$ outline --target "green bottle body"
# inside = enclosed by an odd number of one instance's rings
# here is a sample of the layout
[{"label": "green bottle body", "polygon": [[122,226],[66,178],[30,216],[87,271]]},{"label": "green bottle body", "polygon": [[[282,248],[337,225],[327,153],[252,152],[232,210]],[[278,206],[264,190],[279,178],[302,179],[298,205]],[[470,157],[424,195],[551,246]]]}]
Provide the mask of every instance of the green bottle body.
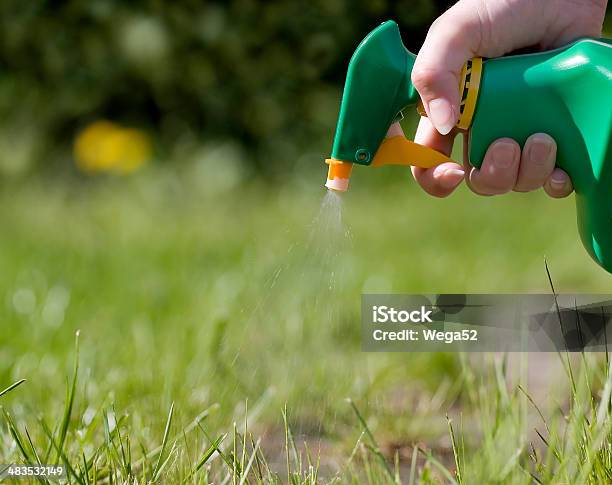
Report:
[{"label": "green bottle body", "polygon": [[500,137],[511,137],[523,146],[528,137],[535,133],[548,133],[557,142],[557,165],[570,175],[576,194],[578,228],[583,244],[591,256],[608,271],[612,273],[612,151],[611,147],[612,105],[612,46],[609,41],[597,39],[582,39],[562,48],[542,53],[512,56],[485,61],[477,104],[469,135],[469,162],[479,167],[490,144]]},{"label": "green bottle body", "polygon": [[[578,227],[581,238],[588,252],[603,268],[612,274],[612,151],[611,147],[612,101],[612,40],[584,38],[560,49],[540,53],[511,56],[484,61],[478,97],[469,132],[469,162],[479,168],[488,147],[497,138],[510,137],[522,145],[531,134],[543,132],[552,136],[557,142],[557,165],[570,174],[576,193]],[[418,95],[410,80],[415,58],[403,45],[397,24],[389,20],[371,32],[358,46],[349,65],[332,151],[332,158],[369,166],[383,141],[388,128],[401,111],[417,104]]]}]

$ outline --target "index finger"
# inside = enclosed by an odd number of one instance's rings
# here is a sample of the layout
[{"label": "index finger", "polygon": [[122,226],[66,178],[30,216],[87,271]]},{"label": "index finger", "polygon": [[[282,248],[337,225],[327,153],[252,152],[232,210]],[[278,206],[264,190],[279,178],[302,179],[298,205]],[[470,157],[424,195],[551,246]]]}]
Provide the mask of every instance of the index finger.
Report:
[{"label": "index finger", "polygon": [[[464,178],[464,170],[458,163],[445,163],[438,166],[427,169],[416,167],[412,167],[412,172],[415,179],[420,186],[429,194],[438,197],[445,197],[451,194]],[[415,142],[433,149],[450,156],[456,132],[454,131],[447,135],[441,135],[435,128],[428,118],[422,117],[419,123],[415,137]]]}]

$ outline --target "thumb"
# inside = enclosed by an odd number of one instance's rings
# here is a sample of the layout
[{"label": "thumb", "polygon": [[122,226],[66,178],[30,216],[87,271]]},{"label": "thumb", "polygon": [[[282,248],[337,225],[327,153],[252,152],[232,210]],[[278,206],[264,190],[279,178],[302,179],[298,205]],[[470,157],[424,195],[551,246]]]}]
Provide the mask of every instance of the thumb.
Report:
[{"label": "thumb", "polygon": [[429,118],[438,132],[445,136],[453,129],[458,119],[460,98],[459,87],[461,69],[466,61],[474,57],[480,43],[481,35],[479,17],[476,9],[471,6],[469,1],[460,1],[433,22],[415,62],[411,76],[413,84],[420,95]]}]

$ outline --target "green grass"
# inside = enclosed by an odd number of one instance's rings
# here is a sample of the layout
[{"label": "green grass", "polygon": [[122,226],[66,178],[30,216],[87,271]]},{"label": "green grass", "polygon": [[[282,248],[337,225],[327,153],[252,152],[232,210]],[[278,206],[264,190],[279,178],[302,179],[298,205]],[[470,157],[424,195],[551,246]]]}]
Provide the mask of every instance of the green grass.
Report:
[{"label": "green grass", "polygon": [[[4,229],[0,244],[0,391],[25,378],[26,382],[0,395],[4,416],[0,431],[0,462],[60,462],[68,468],[71,483],[111,482],[208,483],[394,483],[462,483],[605,483],[611,471],[610,379],[603,356],[572,359],[572,378],[550,379],[548,392],[534,397],[523,373],[517,378],[493,355],[478,359],[446,354],[364,354],[359,351],[359,310],[361,291],[436,292],[550,291],[543,261],[546,255],[557,291],[606,292],[610,277],[594,265],[583,252],[575,230],[573,201],[552,201],[540,194],[515,194],[498,198],[479,198],[464,190],[446,200],[434,200],[416,191],[405,171],[392,169],[367,175],[367,169],[356,171],[352,189],[343,200],[343,216],[351,235],[332,230],[334,217],[320,213],[320,171],[298,172],[283,185],[265,186],[255,181],[210,195],[216,175],[185,164],[176,173],[155,166],[132,178],[89,181],[30,180],[4,186],[0,192],[0,217]],[[74,342],[77,329],[80,333],[78,354]]]}]

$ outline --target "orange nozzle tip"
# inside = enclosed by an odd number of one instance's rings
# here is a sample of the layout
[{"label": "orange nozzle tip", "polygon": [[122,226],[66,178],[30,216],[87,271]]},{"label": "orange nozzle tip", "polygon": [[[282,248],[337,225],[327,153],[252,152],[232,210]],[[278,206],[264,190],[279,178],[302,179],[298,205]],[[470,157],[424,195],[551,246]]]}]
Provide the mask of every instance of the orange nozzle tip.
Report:
[{"label": "orange nozzle tip", "polygon": [[326,159],[325,163],[329,165],[327,180],[325,185],[328,189],[341,192],[348,190],[350,175],[352,170],[353,164],[349,162],[344,162],[340,160],[332,159]]}]

